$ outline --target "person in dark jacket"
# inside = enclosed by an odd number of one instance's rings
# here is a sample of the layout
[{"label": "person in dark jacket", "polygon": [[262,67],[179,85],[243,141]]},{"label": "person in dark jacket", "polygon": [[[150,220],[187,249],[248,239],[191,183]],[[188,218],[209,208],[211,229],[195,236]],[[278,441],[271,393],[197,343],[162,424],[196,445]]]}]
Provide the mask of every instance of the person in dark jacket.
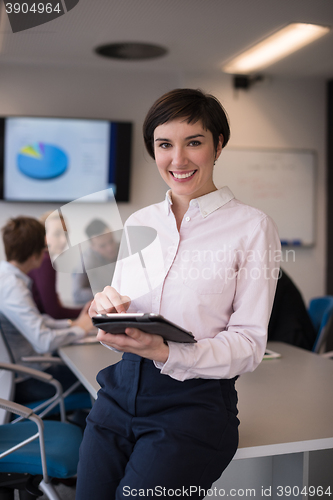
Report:
[{"label": "person in dark jacket", "polygon": [[313,345],[316,338],[316,332],[306,308],[304,301],[300,292],[286,272],[280,269],[280,276],[278,280],[272,311],[268,328],[268,341],[281,341],[308,350],[312,350]]}]

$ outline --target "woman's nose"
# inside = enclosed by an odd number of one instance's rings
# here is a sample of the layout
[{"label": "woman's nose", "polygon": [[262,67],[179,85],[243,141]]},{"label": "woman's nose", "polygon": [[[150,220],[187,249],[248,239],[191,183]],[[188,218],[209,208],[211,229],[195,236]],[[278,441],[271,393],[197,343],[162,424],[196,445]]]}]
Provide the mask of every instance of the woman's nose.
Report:
[{"label": "woman's nose", "polygon": [[179,167],[186,166],[188,162],[188,160],[185,151],[182,149],[184,148],[174,148],[173,153],[172,164],[175,166]]}]

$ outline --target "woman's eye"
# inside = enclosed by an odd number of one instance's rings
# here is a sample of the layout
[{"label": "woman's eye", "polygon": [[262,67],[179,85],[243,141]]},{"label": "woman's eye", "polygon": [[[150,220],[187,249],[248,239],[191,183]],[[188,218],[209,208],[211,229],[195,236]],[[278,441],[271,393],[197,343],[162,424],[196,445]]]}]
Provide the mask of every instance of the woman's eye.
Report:
[{"label": "woman's eye", "polygon": [[170,146],[172,146],[168,143],[162,143],[158,146],[161,148],[165,149],[169,147]]},{"label": "woman's eye", "polygon": [[201,142],[196,140],[194,140],[190,142],[189,145],[192,146],[197,146],[201,144]]}]

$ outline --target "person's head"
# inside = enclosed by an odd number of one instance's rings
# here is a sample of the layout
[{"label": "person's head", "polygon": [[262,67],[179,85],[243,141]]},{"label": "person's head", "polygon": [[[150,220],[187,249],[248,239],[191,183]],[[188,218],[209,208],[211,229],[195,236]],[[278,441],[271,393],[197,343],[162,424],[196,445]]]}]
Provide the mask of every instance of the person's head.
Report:
[{"label": "person's head", "polygon": [[117,242],[114,239],[112,233],[110,229],[102,220],[98,219],[93,219],[88,225],[85,230],[87,236],[88,236],[91,247],[93,250],[102,256],[108,261],[113,262],[117,256],[118,246]]},{"label": "person's head", "polygon": [[45,225],[46,235],[46,242],[49,252],[51,256],[55,256],[61,254],[67,245],[67,241],[65,231],[67,231],[66,225],[62,215],[59,215],[58,211],[52,211],[44,214],[40,217],[40,221]]},{"label": "person's head", "polygon": [[193,199],[204,195],[216,190],[213,180],[213,171],[215,162],[219,157],[230,136],[230,131],[226,114],[222,106],[216,98],[199,90],[189,89],[177,89],[165,94],[155,102],[148,112],[143,127],[144,139],[148,153],[155,159],[160,175],[170,188],[172,197],[173,203],[179,202],[183,205]]},{"label": "person's head", "polygon": [[158,126],[177,119],[182,119],[190,124],[200,121],[204,129],[208,130],[212,133],[215,150],[217,149],[221,135],[223,139],[222,147],[225,147],[230,137],[230,130],[227,116],[223,107],[217,98],[198,89],[179,88],[166,93],[156,100],[148,112],[143,125],[143,135],[146,148],[150,156],[155,160],[154,135],[154,131]]},{"label": "person's head", "polygon": [[29,217],[20,216],[15,218],[10,219],[2,229],[2,234],[5,252],[7,261],[14,261],[20,264],[24,263],[33,256],[38,257],[36,258],[42,257],[45,247],[45,230],[43,225],[36,219]]}]

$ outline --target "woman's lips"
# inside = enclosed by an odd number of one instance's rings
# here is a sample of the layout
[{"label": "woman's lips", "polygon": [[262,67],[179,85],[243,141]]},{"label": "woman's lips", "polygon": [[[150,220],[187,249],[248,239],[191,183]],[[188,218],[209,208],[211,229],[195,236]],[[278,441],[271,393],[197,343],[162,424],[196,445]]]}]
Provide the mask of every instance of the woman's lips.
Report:
[{"label": "woman's lips", "polygon": [[174,179],[179,182],[184,182],[188,180],[192,179],[195,174],[197,170],[190,170],[192,171],[184,172],[176,172],[170,171],[171,174]]}]

